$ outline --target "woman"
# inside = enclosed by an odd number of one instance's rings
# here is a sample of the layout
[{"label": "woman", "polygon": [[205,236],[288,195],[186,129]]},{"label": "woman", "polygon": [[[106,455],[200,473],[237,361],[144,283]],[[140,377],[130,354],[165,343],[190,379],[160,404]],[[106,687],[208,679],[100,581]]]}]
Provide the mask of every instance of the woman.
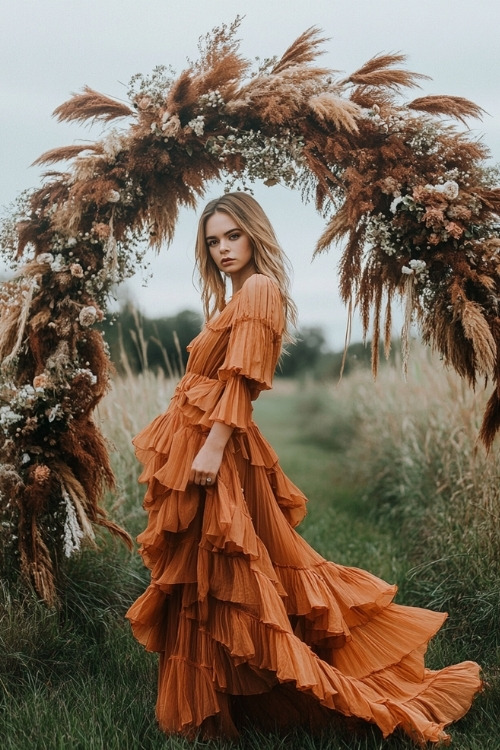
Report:
[{"label": "woman", "polygon": [[[397,589],[364,571],[324,561],[293,529],[305,515],[305,497],[280,469],[277,457],[252,420],[251,400],[270,387],[283,340],[295,318],[295,308],[289,296],[285,260],[269,221],[257,202],[247,194],[234,192],[209,203],[200,219],[196,248],[207,325],[189,347],[189,363],[168,408],[133,440],[144,469],[140,480],[149,484],[144,503],[150,519],[139,539],[145,564],[151,569],[151,585],[127,612],[137,639],[149,650],[160,652],[157,716],[161,729],[172,734],[233,737],[245,723],[259,727],[322,726],[345,716],[377,724],[386,736],[399,726],[419,742],[445,740],[444,726],[464,715],[481,684],[476,663],[466,662],[434,673],[424,668],[423,656],[428,642],[444,621],[446,615],[391,603]],[[232,281],[232,297],[226,305],[224,275]]]}]

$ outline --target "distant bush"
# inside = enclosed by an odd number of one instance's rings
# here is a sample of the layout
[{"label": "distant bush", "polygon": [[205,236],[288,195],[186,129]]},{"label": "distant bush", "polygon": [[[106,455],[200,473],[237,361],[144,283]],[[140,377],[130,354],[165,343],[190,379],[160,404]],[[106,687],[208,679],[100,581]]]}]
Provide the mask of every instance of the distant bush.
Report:
[{"label": "distant bush", "polygon": [[288,346],[286,354],[281,359],[276,374],[283,377],[296,377],[305,373],[310,373],[316,371],[319,363],[328,352],[326,344],[326,340],[322,329],[318,327],[306,327],[295,332],[295,342],[292,346]]},{"label": "distant bush", "polygon": [[147,369],[156,370],[160,369],[171,376],[184,370],[188,355],[185,347],[201,332],[202,318],[198,313],[188,310],[182,311],[173,316],[153,319],[142,315],[132,304],[127,303],[111,320],[107,319],[102,326],[105,338],[109,346],[111,359],[118,371],[123,374],[128,370],[137,374]]}]

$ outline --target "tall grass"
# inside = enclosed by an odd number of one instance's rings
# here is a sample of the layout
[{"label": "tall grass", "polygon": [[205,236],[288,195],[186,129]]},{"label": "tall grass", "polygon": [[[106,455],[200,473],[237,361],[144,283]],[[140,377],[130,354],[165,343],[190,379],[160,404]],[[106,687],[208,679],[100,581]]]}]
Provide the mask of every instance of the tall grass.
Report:
[{"label": "tall grass", "polygon": [[403,380],[399,367],[385,366],[375,384],[367,372],[357,372],[326,393],[324,389],[304,396],[302,406],[303,428],[311,439],[341,451],[343,467],[357,487],[365,512],[381,526],[391,530],[408,570],[399,583],[406,602],[451,612],[446,629],[453,640],[455,652],[496,667],[499,663],[500,603],[500,457],[497,447],[488,455],[476,441],[486,394],[481,387],[475,393],[425,349],[416,347],[412,359],[408,382]]},{"label": "tall grass", "polygon": [[121,523],[133,534],[138,533],[142,528],[144,517],[142,509],[143,486],[137,484],[138,467],[131,442],[132,437],[157,415],[165,411],[173,394],[177,379],[166,377],[162,370],[155,372],[146,370],[138,374],[128,373],[126,377],[116,377],[112,392],[100,404],[97,411],[97,417],[110,447],[113,469],[118,481],[117,491],[109,495],[107,504],[113,517]]},{"label": "tall grass", "polygon": [[[498,550],[494,529],[498,459],[488,459],[473,445],[480,413],[474,396],[422,354],[415,356],[408,386],[394,369],[384,370],[375,386],[361,371],[345,379],[339,388],[306,388],[283,384],[256,402],[256,418],[280,455],[285,469],[310,497],[310,510],[302,532],[325,555],[345,564],[361,565],[388,579],[399,581],[407,603],[447,606],[452,614],[449,626],[431,656],[436,662],[476,655],[489,667],[490,688],[453,732],[455,750],[493,750],[497,747],[496,710],[500,697],[495,687],[494,613]],[[95,750],[192,750],[226,748],[256,750],[401,750],[414,747],[408,739],[397,735],[384,742],[376,729],[368,726],[362,734],[337,730],[314,736],[300,729],[284,737],[247,730],[238,743],[193,742],[163,735],[155,725],[156,658],[134,642],[123,616],[128,606],[147,585],[148,576],[138,555],[130,553],[103,532],[98,540],[99,550],[86,549],[68,562],[60,610],[48,610],[30,593],[0,588],[0,735],[4,750]],[[111,447],[119,489],[107,499],[109,510],[135,536],[146,522],[141,508],[143,489],[137,485],[138,468],[129,439],[167,406],[175,384],[163,376],[148,372],[116,380],[114,390],[99,408],[99,418]]]}]

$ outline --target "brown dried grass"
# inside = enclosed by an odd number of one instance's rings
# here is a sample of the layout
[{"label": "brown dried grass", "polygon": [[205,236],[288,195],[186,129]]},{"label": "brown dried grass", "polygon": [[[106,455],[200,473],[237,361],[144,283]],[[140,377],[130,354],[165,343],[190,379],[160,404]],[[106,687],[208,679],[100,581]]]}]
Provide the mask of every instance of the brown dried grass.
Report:
[{"label": "brown dried grass", "polygon": [[91,120],[101,120],[108,122],[118,118],[131,116],[135,113],[129,106],[112,98],[106,96],[92,89],[88,86],[85,86],[81,94],[74,94],[71,99],[57,107],[54,111],[54,116],[60,121],[85,123]]},{"label": "brown dried grass", "polygon": [[480,107],[466,98],[455,96],[441,96],[427,96],[415,99],[408,104],[408,108],[433,114],[443,115],[457,119],[466,124],[467,118],[481,118],[485,111]]}]

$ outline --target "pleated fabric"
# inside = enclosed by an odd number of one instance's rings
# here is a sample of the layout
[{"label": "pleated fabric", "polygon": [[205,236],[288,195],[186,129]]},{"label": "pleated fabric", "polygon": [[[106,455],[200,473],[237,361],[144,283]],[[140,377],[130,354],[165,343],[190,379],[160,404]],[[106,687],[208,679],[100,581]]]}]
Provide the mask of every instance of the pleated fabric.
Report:
[{"label": "pleated fabric", "polygon": [[[136,638],[148,650],[160,653],[156,716],[163,731],[188,735],[235,737],[246,723],[264,729],[296,726],[323,727],[344,717],[377,724],[385,737],[400,727],[419,743],[446,741],[445,727],[465,714],[481,684],[478,665],[469,661],[433,672],[423,665],[427,643],[443,624],[446,614],[394,604],[396,588],[365,571],[324,560],[293,529],[304,518],[306,498],[281,469],[275,453],[252,420],[252,400],[271,385],[280,350],[284,319],[278,286],[263,274],[252,275],[217,318],[210,322],[190,346],[189,364],[168,408],[134,439],[137,455],[144,468],[139,480],[147,484],[144,506],[148,513],[147,527],[139,537],[140,552],[151,573],[151,584],[127,612]],[[191,465],[215,420],[234,426],[215,485],[207,489],[188,483]]]}]

